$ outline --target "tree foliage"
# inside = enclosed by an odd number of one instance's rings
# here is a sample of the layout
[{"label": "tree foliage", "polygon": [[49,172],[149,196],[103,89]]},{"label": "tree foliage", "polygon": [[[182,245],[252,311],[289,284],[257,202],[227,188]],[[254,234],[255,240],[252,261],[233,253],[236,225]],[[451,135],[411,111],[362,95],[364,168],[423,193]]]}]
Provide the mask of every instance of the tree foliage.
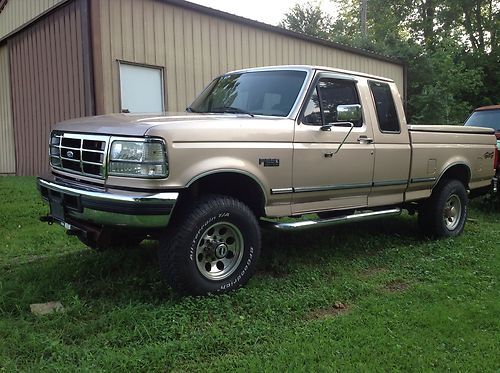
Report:
[{"label": "tree foliage", "polygon": [[[331,0],[337,4],[339,11],[326,28],[317,22],[312,31],[295,28],[293,19],[306,10],[308,6],[291,8],[296,12],[287,14],[287,22],[281,26],[297,31],[400,58],[408,65],[408,91],[407,114],[410,121],[418,123],[438,123],[447,124],[463,122],[469,112],[475,107],[490,104],[500,103],[500,56],[499,45],[500,19],[500,0],[368,0],[368,11],[367,18],[368,32],[366,36],[361,35],[359,16],[359,0]],[[318,3],[308,5],[319,9]]]},{"label": "tree foliage", "polygon": [[303,5],[297,4],[292,7],[280,23],[280,26],[300,33],[320,38],[329,39],[330,33],[331,17],[322,12],[319,3],[310,2]]}]

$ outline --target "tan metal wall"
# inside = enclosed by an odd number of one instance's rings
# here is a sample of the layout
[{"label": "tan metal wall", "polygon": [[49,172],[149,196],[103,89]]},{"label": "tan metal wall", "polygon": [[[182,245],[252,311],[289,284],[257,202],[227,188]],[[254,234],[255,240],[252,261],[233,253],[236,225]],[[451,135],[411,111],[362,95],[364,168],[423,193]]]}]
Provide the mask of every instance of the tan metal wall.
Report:
[{"label": "tan metal wall", "polygon": [[393,78],[402,92],[404,84],[403,66],[307,41],[196,11],[157,0],[101,0],[101,6],[99,10],[101,34],[100,43],[102,59],[102,71],[96,77],[96,82],[102,81],[102,91],[103,109],[98,111],[111,112],[119,112],[119,83],[118,60],[162,66],[165,70],[167,108],[171,111],[183,110],[213,77],[230,70],[248,67],[285,64],[308,64],[328,66],[364,72]]},{"label": "tan metal wall", "polygon": [[86,82],[91,80],[88,70],[88,61],[84,52],[85,37],[83,31],[83,16],[85,3],[81,1],[72,1],[8,40],[10,51],[10,64],[12,84],[12,107],[15,138],[17,175],[35,175],[48,169],[47,142],[52,125],[63,120],[92,114],[89,103],[90,95],[89,88]]},{"label": "tan metal wall", "polygon": [[67,0],[9,0],[0,14],[0,40],[5,36],[56,5]]},{"label": "tan metal wall", "polygon": [[9,57],[7,44],[0,47],[0,174],[12,174],[16,172],[15,167],[15,155],[14,138],[11,108],[11,100],[9,66]]}]

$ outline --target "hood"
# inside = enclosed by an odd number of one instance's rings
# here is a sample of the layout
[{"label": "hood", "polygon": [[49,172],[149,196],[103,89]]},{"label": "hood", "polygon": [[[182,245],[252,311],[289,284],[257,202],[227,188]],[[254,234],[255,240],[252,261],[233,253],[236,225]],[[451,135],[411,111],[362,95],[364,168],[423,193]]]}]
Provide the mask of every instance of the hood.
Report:
[{"label": "hood", "polygon": [[135,137],[150,136],[161,137],[174,142],[207,141],[233,141],[248,142],[250,138],[253,141],[292,141],[293,135],[293,120],[282,117],[271,118],[267,117],[251,117],[245,114],[207,114],[185,113],[164,113],[160,114],[114,114],[69,120],[56,125],[54,129],[66,132],[71,132],[118,136],[128,136]]},{"label": "hood", "polygon": [[239,116],[241,115],[221,114],[199,114],[183,112],[175,113],[164,112],[166,113],[144,114],[113,114],[73,119],[58,123],[53,129],[69,132],[90,133],[106,135],[135,136],[144,136],[148,130],[156,126],[177,122],[186,122],[201,121],[209,119],[213,120]]}]

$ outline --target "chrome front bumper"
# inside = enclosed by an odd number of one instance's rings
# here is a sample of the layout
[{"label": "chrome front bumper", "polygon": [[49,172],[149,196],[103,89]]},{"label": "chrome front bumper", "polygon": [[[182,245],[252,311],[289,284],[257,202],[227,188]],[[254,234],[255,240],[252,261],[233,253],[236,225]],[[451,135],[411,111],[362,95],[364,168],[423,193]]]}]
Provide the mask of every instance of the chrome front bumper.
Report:
[{"label": "chrome front bumper", "polygon": [[38,177],[37,186],[44,201],[48,203],[50,207],[49,219],[56,220],[64,226],[93,225],[138,228],[149,229],[165,227],[168,223],[179,194],[175,192],[165,192],[155,193],[135,192],[99,187],[69,181],[51,175],[50,177]]}]

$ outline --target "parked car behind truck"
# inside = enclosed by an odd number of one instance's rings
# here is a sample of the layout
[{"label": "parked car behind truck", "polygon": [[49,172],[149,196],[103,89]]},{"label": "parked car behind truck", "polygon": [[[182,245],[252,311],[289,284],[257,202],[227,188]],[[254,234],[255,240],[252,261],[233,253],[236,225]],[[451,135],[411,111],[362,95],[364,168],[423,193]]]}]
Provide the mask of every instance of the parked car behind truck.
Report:
[{"label": "parked car behind truck", "polygon": [[[440,237],[456,236],[463,231],[467,214],[468,192],[490,187],[494,173],[493,158],[496,142],[492,129],[442,126],[407,126],[400,96],[393,80],[369,75],[314,66],[279,66],[235,71],[216,78],[188,108],[188,113],[157,115],[119,114],[73,120],[58,124],[50,137],[51,173],[38,178],[38,187],[51,212],[43,220],[58,222],[89,246],[99,248],[135,244],[147,237],[160,240],[160,269],[168,284],[182,294],[222,293],[243,286],[253,274],[261,249],[261,225],[280,230],[296,230],[397,215],[404,209],[418,212],[420,225],[430,234]],[[296,217],[317,212],[319,219],[281,222],[272,218]]]},{"label": "parked car behind truck", "polygon": [[494,105],[490,106],[486,106],[478,108],[473,112],[465,122],[465,126],[482,127],[494,129],[497,140],[497,148],[495,152],[495,160],[496,178],[500,177],[500,158],[499,154],[500,150],[500,105]]}]

